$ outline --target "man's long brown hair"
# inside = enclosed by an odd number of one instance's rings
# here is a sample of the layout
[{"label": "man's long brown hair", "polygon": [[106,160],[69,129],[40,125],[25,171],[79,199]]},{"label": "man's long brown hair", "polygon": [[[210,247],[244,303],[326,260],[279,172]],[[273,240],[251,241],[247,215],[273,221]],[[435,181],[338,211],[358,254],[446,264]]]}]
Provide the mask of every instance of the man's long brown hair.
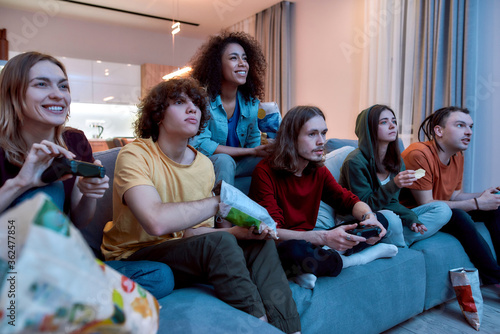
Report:
[{"label": "man's long brown hair", "polygon": [[[312,106],[297,106],[293,108],[285,115],[278,131],[273,151],[269,156],[268,159],[270,167],[275,170],[291,172],[292,173],[296,173],[299,169],[298,138],[300,131],[305,123],[315,116],[320,116],[325,119],[323,112],[319,108]],[[323,162],[310,162],[306,169],[323,166]]]}]

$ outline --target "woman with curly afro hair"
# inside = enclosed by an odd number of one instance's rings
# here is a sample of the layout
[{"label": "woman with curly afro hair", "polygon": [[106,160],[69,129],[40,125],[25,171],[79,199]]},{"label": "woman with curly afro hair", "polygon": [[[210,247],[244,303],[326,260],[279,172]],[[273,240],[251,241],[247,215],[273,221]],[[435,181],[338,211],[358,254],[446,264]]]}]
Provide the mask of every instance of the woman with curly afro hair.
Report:
[{"label": "woman with curly afro hair", "polygon": [[264,79],[266,67],[265,58],[257,41],[246,33],[222,31],[219,35],[211,36],[207,42],[201,46],[191,61],[192,75],[207,89],[211,118],[203,132],[195,137],[190,143],[196,148],[211,159],[214,165],[216,176],[216,183],[221,179],[232,185],[236,176],[250,176],[255,166],[262,158],[268,154],[268,145],[260,145],[261,138],[257,123],[257,117],[260,99],[264,98]]}]

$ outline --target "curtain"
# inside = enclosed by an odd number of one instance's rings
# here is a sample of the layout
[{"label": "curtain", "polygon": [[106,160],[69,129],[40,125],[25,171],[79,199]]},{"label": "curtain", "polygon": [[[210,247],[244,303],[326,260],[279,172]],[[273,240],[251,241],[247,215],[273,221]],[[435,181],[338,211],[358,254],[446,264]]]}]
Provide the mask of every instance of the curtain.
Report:
[{"label": "curtain", "polygon": [[292,23],[294,4],[287,1],[283,1],[271,7],[228,28],[231,31],[242,31],[247,33],[254,37],[260,43],[267,62],[267,68],[265,80],[265,100],[276,102],[280,109],[282,116],[292,107],[291,84],[291,71],[292,57],[291,53],[293,40]]},{"label": "curtain", "polygon": [[[390,0],[365,0],[365,12],[366,26],[364,30],[366,41],[363,46],[363,80],[364,84],[361,88],[360,110],[377,103],[390,105],[394,110],[400,125],[400,135],[405,145],[423,138],[418,137],[419,126],[426,117],[439,108],[452,105],[471,108],[471,113],[474,120],[474,106],[478,96],[475,89],[477,52],[476,45],[477,23],[477,0],[410,0],[406,1]],[[464,180],[470,180],[473,159],[467,157],[473,155],[473,145],[466,153]],[[470,189],[469,181],[464,181],[464,190]]]},{"label": "curtain", "polygon": [[254,15],[252,16],[247,18],[239,22],[228,28],[226,28],[230,31],[235,32],[241,31],[239,32],[244,32],[255,38],[256,24],[256,16]]},{"label": "curtain", "polygon": [[[467,18],[466,5],[467,1],[463,0],[435,0],[433,1],[421,1],[417,7],[418,27],[416,41],[416,47],[417,55],[415,63],[415,72],[419,74],[414,82],[413,122],[419,124],[432,112],[442,107],[451,105],[464,107],[466,83],[468,82],[465,77],[466,59],[464,58],[467,48],[465,36],[465,22]],[[417,134],[415,130],[411,138],[417,140]]]},{"label": "curtain", "polygon": [[466,84],[474,80],[466,80],[466,76],[474,75],[473,71],[466,72],[466,68],[475,60],[470,47],[475,41],[465,36],[471,35],[474,28],[468,9],[476,1],[456,0],[432,0],[424,1],[410,0],[406,1],[388,0],[373,1],[365,0],[365,15],[367,19],[365,33],[369,41],[363,53],[363,80],[365,84],[361,89],[362,96],[360,110],[376,103],[388,104],[396,111],[400,126],[400,132],[405,145],[418,140],[418,128],[425,117],[437,109],[449,105],[466,106],[466,90],[471,90]]},{"label": "curtain", "polygon": [[256,32],[255,37],[260,42],[268,64],[267,73],[265,81],[265,95],[267,101],[273,101],[277,103],[283,116],[292,106],[291,91],[291,53],[293,36],[292,35],[292,13],[294,4],[287,1],[283,1],[261,12],[256,15]]},{"label": "curtain", "polygon": [[395,112],[400,125],[400,137],[406,146],[410,144],[412,128],[412,115],[413,93],[411,88],[414,80],[414,72],[413,65],[415,56],[414,33],[416,26],[416,18],[415,13],[416,1],[412,0],[404,1],[385,0],[375,1],[365,0],[365,24],[364,35],[359,37],[360,41],[355,46],[363,50],[362,80],[361,95],[359,110],[363,110],[374,104],[384,104],[390,106]]}]

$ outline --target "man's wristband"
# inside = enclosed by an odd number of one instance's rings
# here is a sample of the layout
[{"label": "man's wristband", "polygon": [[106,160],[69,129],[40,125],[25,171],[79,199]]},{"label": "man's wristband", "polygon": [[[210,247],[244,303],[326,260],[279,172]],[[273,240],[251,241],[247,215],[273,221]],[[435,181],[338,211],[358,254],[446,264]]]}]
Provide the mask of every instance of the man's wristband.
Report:
[{"label": "man's wristband", "polygon": [[363,215],[361,219],[361,221],[365,221],[366,220],[368,216],[372,214],[375,215],[375,213],[373,212],[369,212],[364,214]]},{"label": "man's wristband", "polygon": [[480,208],[479,207],[477,198],[474,198],[474,199],[476,206],[476,207],[479,212]]}]

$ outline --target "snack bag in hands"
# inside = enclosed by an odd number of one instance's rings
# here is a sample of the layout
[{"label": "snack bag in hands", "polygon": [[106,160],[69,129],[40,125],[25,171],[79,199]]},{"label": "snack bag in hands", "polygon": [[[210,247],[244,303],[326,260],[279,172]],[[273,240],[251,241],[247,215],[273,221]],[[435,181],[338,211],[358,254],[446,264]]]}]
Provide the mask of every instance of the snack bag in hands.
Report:
[{"label": "snack bag in hands", "polygon": [[260,131],[267,134],[267,138],[273,139],[276,138],[276,134],[281,123],[282,118],[277,104],[276,102],[262,102],[259,104],[258,117],[258,126]]},{"label": "snack bag in hands", "polygon": [[478,271],[477,269],[472,269],[459,268],[450,270],[450,278],[459,304],[463,314],[467,321],[475,330],[479,331],[480,324],[482,319],[483,311],[483,301],[480,287]]},{"label": "snack bag in hands", "polygon": [[220,199],[218,215],[235,225],[245,227],[255,226],[260,234],[265,228],[269,227],[271,230],[271,238],[278,239],[276,227],[276,224],[265,208],[255,202],[235,187],[223,181],[222,181],[220,193]]},{"label": "snack bag in hands", "polygon": [[156,333],[158,329],[158,317],[159,307],[155,298],[146,290],[134,282],[97,260],[78,230],[45,194],[38,194],[3,213],[0,217],[0,245],[9,246],[9,251],[0,252],[0,334],[15,333]]}]

